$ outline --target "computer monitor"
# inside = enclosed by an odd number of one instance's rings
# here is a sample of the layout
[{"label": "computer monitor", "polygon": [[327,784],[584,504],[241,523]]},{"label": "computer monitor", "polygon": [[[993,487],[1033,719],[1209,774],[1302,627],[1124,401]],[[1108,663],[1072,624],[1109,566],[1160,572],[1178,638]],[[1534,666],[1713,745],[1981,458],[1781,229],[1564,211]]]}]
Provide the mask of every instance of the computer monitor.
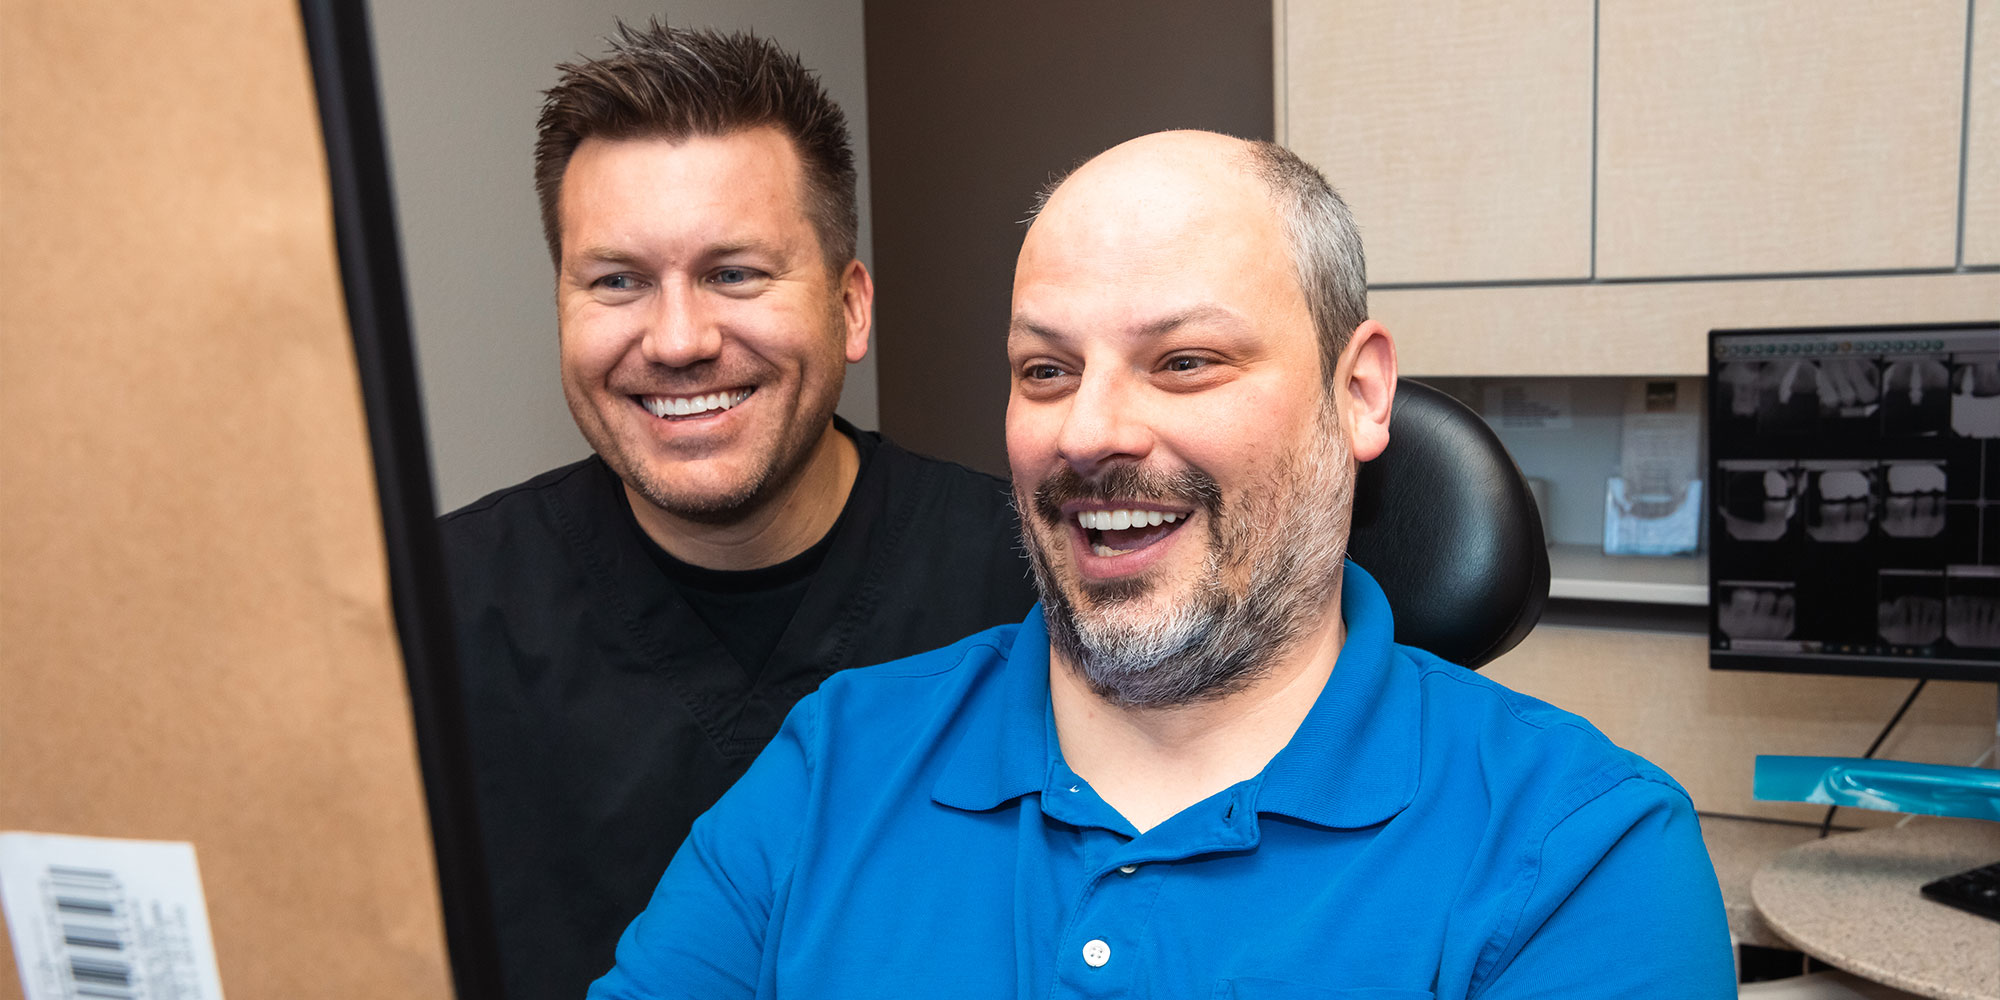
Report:
[{"label": "computer monitor", "polygon": [[1710,626],[1712,668],[2000,681],[2000,320],[1990,322],[1891,326],[1713,330],[1709,336]]}]

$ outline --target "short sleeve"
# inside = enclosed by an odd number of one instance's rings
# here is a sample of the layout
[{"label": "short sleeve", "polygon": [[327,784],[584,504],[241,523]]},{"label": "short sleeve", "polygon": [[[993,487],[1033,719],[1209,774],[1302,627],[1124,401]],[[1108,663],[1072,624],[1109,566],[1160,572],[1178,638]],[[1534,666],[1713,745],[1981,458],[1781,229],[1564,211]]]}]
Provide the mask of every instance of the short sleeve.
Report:
[{"label": "short sleeve", "polygon": [[738,783],[698,820],[672,860],[644,911],[628,926],[617,946],[615,967],[590,987],[588,1000],[654,1000],[659,997],[722,1000],[753,997],[770,964],[763,948],[776,903],[789,879],[803,833],[812,772],[810,747],[818,725],[819,696],[809,696],[796,705],[777,735]]},{"label": "short sleeve", "polygon": [[1737,996],[1725,910],[1693,807],[1680,788],[1642,776],[1624,779],[1559,820],[1547,834],[1521,888],[1522,905],[1515,926],[1496,936],[1491,965],[1473,995],[1484,1000],[1567,997],[1723,1000]]}]

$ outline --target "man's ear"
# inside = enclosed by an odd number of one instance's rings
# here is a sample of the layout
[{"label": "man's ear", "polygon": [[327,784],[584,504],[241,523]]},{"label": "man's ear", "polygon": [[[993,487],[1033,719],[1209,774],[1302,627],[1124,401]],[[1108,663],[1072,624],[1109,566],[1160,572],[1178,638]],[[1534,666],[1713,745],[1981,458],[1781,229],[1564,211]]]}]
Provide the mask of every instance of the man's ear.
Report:
[{"label": "man's ear", "polygon": [[1341,397],[1341,413],[1355,460],[1365,462],[1378,457],[1389,443],[1389,430],[1397,373],[1394,341],[1385,327],[1373,320],[1368,320],[1355,327],[1342,354],[1337,371],[1337,389]]},{"label": "man's ear", "polygon": [[844,349],[847,362],[856,364],[867,355],[872,327],[872,306],[874,294],[872,279],[865,265],[857,259],[850,261],[840,276],[841,309],[845,325]]}]

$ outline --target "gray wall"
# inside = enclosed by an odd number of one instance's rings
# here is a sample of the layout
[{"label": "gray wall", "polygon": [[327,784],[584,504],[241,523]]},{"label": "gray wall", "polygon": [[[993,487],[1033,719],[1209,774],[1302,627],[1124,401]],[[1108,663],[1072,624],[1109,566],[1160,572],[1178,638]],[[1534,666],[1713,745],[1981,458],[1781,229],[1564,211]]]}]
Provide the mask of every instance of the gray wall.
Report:
[{"label": "gray wall", "polygon": [[[861,186],[860,257],[872,262],[868,112],[865,94],[862,0],[677,0],[651,5],[612,0],[371,0],[375,46],[440,510],[448,510],[589,452],[561,398],[550,264],[543,245],[531,177],[531,151],[541,92],[554,82],[556,63],[599,53],[618,16],[637,22],[661,13],[673,24],[753,29],[800,53],[848,114],[853,127]],[[864,428],[877,426],[875,362],[872,357],[850,368],[840,412]]]},{"label": "gray wall", "polygon": [[1189,126],[1268,140],[1273,128],[1271,0],[1021,0],[1005,3],[940,3],[935,0],[867,0],[866,39],[877,270],[882,428],[905,446],[1004,474],[1003,420],[1007,389],[1004,343],[1014,262],[1031,196],[1052,174],[1135,134]]}]

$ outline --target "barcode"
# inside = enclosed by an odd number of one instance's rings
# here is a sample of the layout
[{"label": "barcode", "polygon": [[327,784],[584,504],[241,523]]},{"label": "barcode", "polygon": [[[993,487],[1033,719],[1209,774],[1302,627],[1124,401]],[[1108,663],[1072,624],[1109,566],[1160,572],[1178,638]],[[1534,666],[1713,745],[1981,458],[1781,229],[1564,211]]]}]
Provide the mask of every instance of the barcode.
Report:
[{"label": "barcode", "polygon": [[135,1000],[145,995],[131,956],[132,922],[123,886],[114,872],[107,870],[52,865],[47,868],[43,885],[63,942],[58,962],[68,997],[95,1000]]}]

